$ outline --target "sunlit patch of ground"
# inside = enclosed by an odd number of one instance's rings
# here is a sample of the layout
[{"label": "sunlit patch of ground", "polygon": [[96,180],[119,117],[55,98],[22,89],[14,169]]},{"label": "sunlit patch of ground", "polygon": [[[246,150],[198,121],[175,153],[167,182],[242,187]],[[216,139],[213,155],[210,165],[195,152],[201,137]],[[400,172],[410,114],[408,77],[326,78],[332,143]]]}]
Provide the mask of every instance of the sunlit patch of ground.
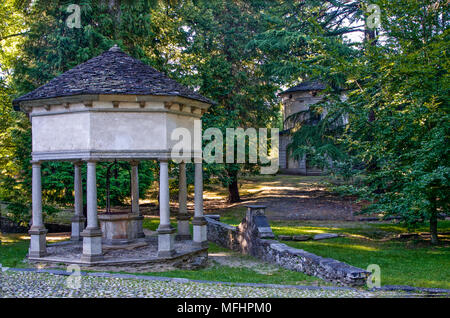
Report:
[{"label": "sunlit patch of ground", "polygon": [[217,252],[209,253],[208,258],[219,265],[226,266],[234,268],[247,268],[252,270],[260,274],[269,275],[279,271],[280,267],[273,265],[267,263],[254,258],[244,257],[230,251],[231,252]]}]

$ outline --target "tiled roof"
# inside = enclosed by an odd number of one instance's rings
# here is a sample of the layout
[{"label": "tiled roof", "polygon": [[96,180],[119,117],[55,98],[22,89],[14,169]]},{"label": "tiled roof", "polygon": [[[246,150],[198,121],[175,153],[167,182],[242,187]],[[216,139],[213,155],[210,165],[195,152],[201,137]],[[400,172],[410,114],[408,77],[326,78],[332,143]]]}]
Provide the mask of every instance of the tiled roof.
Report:
[{"label": "tiled roof", "polygon": [[282,93],[282,94],[287,93],[299,91],[305,91],[318,90],[322,90],[326,89],[326,85],[322,83],[319,81],[307,81],[300,83],[300,84],[290,88],[283,92]]},{"label": "tiled roof", "polygon": [[214,104],[214,102],[171,79],[167,76],[151,67],[121,51],[119,47],[115,45],[110,49],[102,54],[83,63],[71,69],[31,92],[20,97],[14,100],[13,103],[16,107],[20,102],[24,101],[89,94],[114,94],[139,95],[179,96],[211,104]]}]

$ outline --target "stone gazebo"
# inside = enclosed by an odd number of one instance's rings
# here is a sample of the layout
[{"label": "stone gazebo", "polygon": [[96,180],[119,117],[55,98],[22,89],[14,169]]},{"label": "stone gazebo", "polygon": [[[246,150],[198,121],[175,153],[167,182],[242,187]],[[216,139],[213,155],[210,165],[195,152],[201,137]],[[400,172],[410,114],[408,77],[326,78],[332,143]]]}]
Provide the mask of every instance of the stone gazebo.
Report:
[{"label": "stone gazebo", "polygon": [[[176,141],[171,140],[171,134],[175,128],[187,129],[194,140],[194,125],[199,126],[201,116],[213,102],[180,84],[154,69],[122,52],[119,47],[115,46],[102,54],[66,72],[44,85],[14,101],[14,108],[25,112],[29,115],[32,125],[32,225],[29,232],[31,237],[28,259],[32,261],[105,266],[134,263],[181,262],[198,262],[198,255],[207,256],[206,222],[203,216],[203,193],[201,145],[195,145],[189,157],[178,157],[179,167],[179,193],[178,234],[170,224],[168,163],[171,158],[171,150]],[[41,165],[42,161],[69,161],[74,163],[74,214],[72,222],[72,241],[46,246],[46,234],[42,214],[41,181]],[[116,160],[130,161],[131,165],[131,211],[125,215],[100,216],[100,223],[97,208],[96,162]],[[142,228],[143,217],[139,213],[138,164],[142,160],[158,160],[160,164],[160,224],[157,232],[159,237],[144,236]],[[189,223],[190,218],[187,212],[187,195],[185,162],[195,162],[195,211],[193,221],[193,241],[190,234]],[[87,163],[87,224],[84,228],[81,165]],[[129,248],[132,243],[142,246],[137,248]]]}]

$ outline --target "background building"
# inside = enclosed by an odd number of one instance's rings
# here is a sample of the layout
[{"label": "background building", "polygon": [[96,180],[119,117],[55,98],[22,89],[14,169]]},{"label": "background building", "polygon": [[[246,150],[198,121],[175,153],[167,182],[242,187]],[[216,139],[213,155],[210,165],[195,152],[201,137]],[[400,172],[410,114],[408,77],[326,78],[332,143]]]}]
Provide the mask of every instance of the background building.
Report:
[{"label": "background building", "polygon": [[[324,173],[325,171],[316,167],[311,166],[306,158],[299,160],[294,159],[292,155],[288,152],[288,147],[291,142],[290,130],[294,127],[295,122],[286,119],[293,114],[308,110],[310,106],[322,100],[323,97],[322,92],[326,87],[325,85],[317,81],[307,81],[288,89],[280,94],[283,106],[282,108],[283,114],[283,129],[280,134],[280,144],[279,157],[280,171],[283,173],[309,175],[319,175]],[[316,120],[320,120],[319,116]]]}]

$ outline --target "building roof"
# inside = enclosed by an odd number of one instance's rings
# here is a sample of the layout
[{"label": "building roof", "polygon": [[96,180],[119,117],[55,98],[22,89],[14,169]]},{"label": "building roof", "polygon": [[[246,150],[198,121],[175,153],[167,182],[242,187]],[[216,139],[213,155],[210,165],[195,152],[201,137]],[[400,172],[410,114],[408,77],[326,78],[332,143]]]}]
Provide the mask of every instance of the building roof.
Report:
[{"label": "building roof", "polygon": [[322,90],[326,89],[326,85],[319,81],[305,81],[301,83],[300,84],[290,88],[281,93],[281,94],[299,91],[305,91],[318,90]]},{"label": "building roof", "polygon": [[71,69],[50,81],[44,85],[14,100],[13,103],[16,109],[20,102],[33,100],[80,95],[94,94],[137,95],[178,96],[199,101],[210,104],[214,104],[214,102],[171,79],[166,75],[121,51],[122,50],[116,45],[98,56],[87,61]]}]

